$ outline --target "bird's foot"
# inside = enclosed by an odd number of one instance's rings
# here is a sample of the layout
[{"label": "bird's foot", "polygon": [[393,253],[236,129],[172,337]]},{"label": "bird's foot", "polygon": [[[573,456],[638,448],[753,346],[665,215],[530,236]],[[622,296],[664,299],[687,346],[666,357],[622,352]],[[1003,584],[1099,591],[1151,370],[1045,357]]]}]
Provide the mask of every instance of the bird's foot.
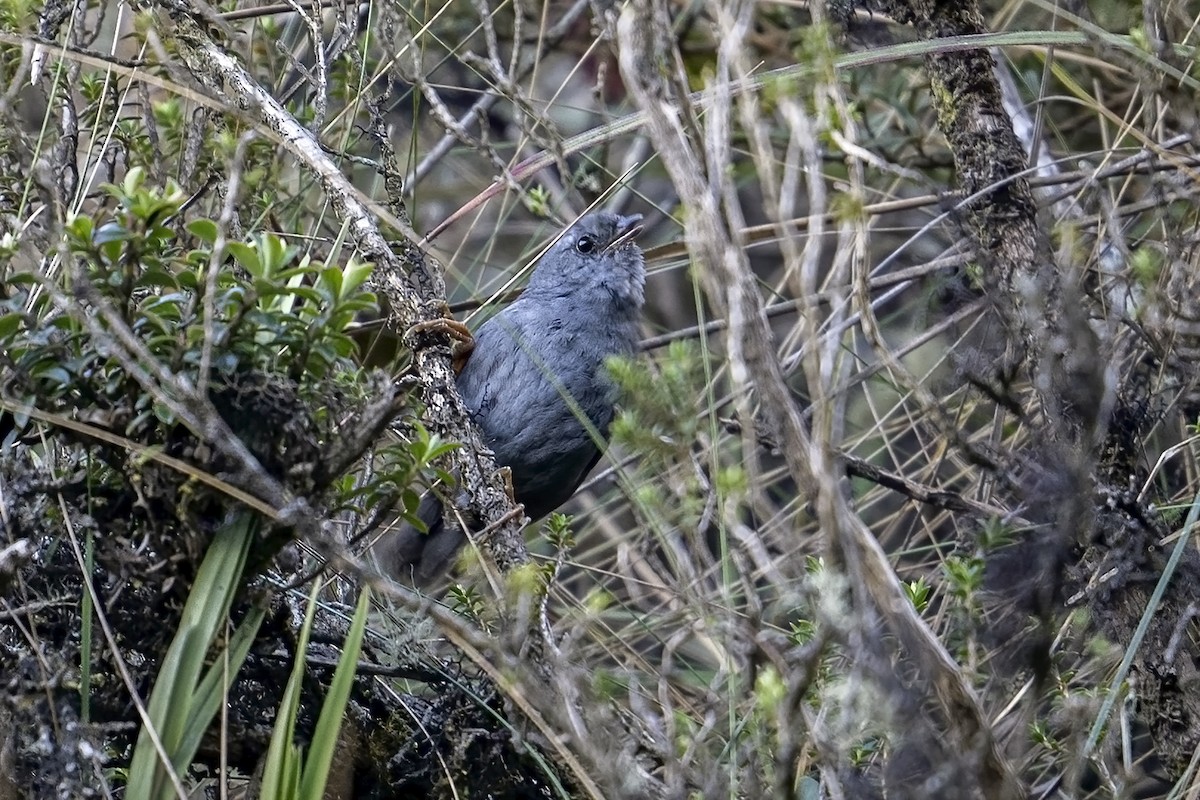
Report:
[{"label": "bird's foot", "polygon": [[405,338],[407,339],[420,334],[431,332],[441,333],[445,334],[455,341],[466,343],[473,343],[473,337],[468,327],[463,323],[448,317],[438,317],[438,318],[422,321],[415,324],[406,331]]},{"label": "bird's foot", "polygon": [[468,327],[463,323],[448,317],[440,317],[435,319],[419,322],[410,327],[405,334],[405,341],[416,335],[433,332],[447,335],[452,341],[451,353],[453,370],[456,375],[461,372],[474,349],[475,341]]},{"label": "bird's foot", "polygon": [[515,495],[515,490],[512,477],[512,469],[506,466],[503,466],[498,468],[498,473],[504,485],[509,498],[516,502]]}]

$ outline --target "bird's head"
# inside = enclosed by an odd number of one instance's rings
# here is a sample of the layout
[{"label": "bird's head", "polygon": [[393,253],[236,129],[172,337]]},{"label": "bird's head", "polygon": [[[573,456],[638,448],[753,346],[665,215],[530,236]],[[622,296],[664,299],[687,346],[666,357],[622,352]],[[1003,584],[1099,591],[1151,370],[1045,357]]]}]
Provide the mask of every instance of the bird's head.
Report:
[{"label": "bird's head", "polygon": [[634,240],[642,229],[640,214],[623,216],[608,212],[596,212],[583,217],[563,233],[537,263],[527,291],[539,295],[564,296],[577,293],[609,293],[614,301],[629,304],[635,310],[642,307],[645,275],[643,252]]}]

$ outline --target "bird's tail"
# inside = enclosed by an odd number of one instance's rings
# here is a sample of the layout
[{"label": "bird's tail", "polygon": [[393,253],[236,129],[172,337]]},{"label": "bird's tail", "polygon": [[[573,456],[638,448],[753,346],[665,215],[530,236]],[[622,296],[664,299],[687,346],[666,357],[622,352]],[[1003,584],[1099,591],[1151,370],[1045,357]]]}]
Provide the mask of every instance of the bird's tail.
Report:
[{"label": "bird's tail", "polygon": [[425,589],[447,573],[466,540],[457,524],[445,520],[442,501],[431,491],[423,497],[415,514],[425,525],[428,531],[422,532],[408,522],[385,534],[373,547],[373,554],[381,571],[396,580]]}]

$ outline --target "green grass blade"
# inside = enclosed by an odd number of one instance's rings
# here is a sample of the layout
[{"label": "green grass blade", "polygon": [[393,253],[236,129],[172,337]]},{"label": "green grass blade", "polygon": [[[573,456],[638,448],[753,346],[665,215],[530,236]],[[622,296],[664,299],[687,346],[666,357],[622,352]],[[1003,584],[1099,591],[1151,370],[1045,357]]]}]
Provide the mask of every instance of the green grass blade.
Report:
[{"label": "green grass blade", "polygon": [[300,773],[300,755],[298,749],[293,745],[295,724],[298,712],[304,668],[304,661],[316,607],[316,596],[319,589],[319,581],[314,583],[296,650],[294,666],[278,710],[275,725],[265,761],[260,800],[285,800],[294,797]]},{"label": "green grass blade", "polygon": [[[162,662],[148,705],[150,722],[171,762],[171,768],[177,771],[185,769],[191,754],[186,759],[180,747],[188,727],[211,723],[211,715],[202,721],[196,715],[194,696],[210,644],[226,618],[240,584],[250,546],[258,526],[258,517],[248,512],[239,515],[216,533],[200,567],[185,606],[178,630]],[[147,729],[143,728],[139,735],[130,768],[125,800],[166,800],[174,795],[167,768],[162,762]]]},{"label": "green grass blade", "polygon": [[[220,707],[226,685],[226,679],[224,659],[218,658],[205,675],[192,699],[193,713],[179,746],[179,752],[184,763],[190,762],[197,751],[204,735]],[[231,637],[228,653],[228,677],[231,682],[243,664],[256,637],[266,612],[264,607],[256,605],[250,611]]]},{"label": "green grass blade", "polygon": [[366,625],[369,606],[369,591],[365,586],[361,592],[354,616],[348,631],[344,648],[318,719],[308,757],[304,766],[300,797],[304,800],[322,800],[334,754],[345,708],[352,688]]},{"label": "green grass blade", "polygon": [[[90,706],[91,692],[91,684],[92,630],[94,611],[91,592],[85,590],[81,595],[80,632],[80,717],[82,722],[87,723],[91,720]],[[88,530],[86,537],[84,551],[84,566],[89,575],[94,574],[94,531]]]}]

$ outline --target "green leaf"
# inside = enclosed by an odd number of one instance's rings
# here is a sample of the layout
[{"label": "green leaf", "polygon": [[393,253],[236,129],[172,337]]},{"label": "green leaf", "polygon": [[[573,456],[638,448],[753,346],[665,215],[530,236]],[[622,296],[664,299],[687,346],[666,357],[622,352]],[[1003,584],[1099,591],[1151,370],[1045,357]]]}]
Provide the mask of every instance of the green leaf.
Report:
[{"label": "green leaf", "polygon": [[219,233],[219,229],[217,225],[214,221],[207,219],[199,219],[189,222],[186,226],[186,230],[206,244],[211,247],[216,243]]},{"label": "green leaf", "polygon": [[177,276],[178,285],[180,289],[192,292],[197,291],[201,285],[200,274],[198,271],[191,269],[184,269]]},{"label": "green leaf", "polygon": [[133,236],[125,227],[114,221],[105,223],[95,230],[93,237],[93,243],[99,246],[131,240]]},{"label": "green leaf", "polygon": [[[145,170],[139,166],[133,168],[128,171],[123,182],[120,187],[119,192],[127,197],[133,196],[143,184],[145,175]],[[116,190],[115,186],[111,189]]]},{"label": "green leaf", "polygon": [[364,283],[373,271],[373,264],[369,262],[360,262],[352,259],[344,268],[342,276],[342,298],[348,297]]},{"label": "green leaf", "polygon": [[340,297],[343,289],[343,275],[341,270],[336,267],[326,267],[320,271],[319,278],[319,283],[328,289],[328,298],[335,299]]},{"label": "green leaf", "polygon": [[242,242],[230,242],[226,246],[227,250],[242,267],[254,277],[263,278],[266,274],[258,252],[253,246]]},{"label": "green leaf", "polygon": [[68,235],[75,238],[81,242],[90,242],[93,240],[94,222],[91,217],[83,215],[78,215],[69,220],[66,226],[66,231]]},{"label": "green leaf", "polygon": [[268,267],[268,274],[277,273],[287,265],[295,255],[295,250],[288,247],[282,238],[271,234],[263,234],[259,239],[259,248],[262,253],[263,263]]},{"label": "green leaf", "polygon": [[145,269],[138,278],[137,282],[138,288],[149,289],[173,289],[177,288],[177,283],[174,275],[161,268]]},{"label": "green leaf", "polygon": [[10,338],[22,328],[24,320],[24,315],[18,312],[11,312],[6,314],[0,315],[0,338]]},{"label": "green leaf", "polygon": [[40,367],[34,372],[35,376],[49,382],[64,386],[70,384],[72,380],[72,376],[67,370],[60,366],[54,365]]}]

